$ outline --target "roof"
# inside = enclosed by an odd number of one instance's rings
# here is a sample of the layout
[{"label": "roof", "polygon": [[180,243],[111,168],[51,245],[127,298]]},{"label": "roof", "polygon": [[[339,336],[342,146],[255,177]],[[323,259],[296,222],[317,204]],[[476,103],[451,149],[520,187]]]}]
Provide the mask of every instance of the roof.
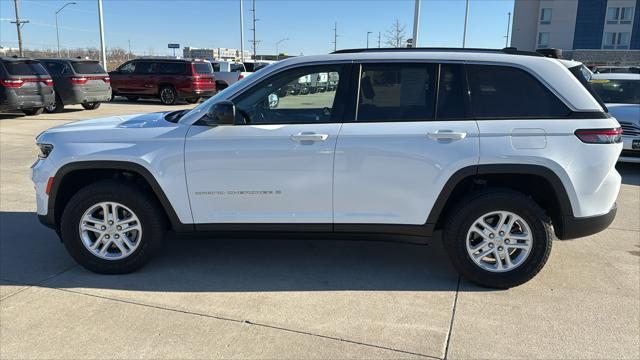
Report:
[{"label": "roof", "polygon": [[591,79],[594,80],[599,80],[597,79],[606,80],[640,80],[640,74],[632,73],[594,73]]},{"label": "roof", "polygon": [[148,61],[169,62],[209,62],[209,61],[205,59],[185,58],[160,57],[139,57],[131,60],[134,61]]},{"label": "roof", "polygon": [[29,61],[29,60],[33,61],[37,61],[37,60],[32,58],[26,57],[0,57],[0,61]]},{"label": "roof", "polygon": [[98,60],[79,58],[38,58],[35,60],[42,61],[58,61],[83,62],[99,62]]}]

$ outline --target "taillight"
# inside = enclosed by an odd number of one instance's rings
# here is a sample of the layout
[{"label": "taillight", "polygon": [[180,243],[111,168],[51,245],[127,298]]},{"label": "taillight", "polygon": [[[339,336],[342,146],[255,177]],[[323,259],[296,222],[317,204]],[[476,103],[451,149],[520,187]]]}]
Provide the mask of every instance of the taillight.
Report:
[{"label": "taillight", "polygon": [[9,79],[5,80],[0,80],[0,83],[4,86],[8,88],[17,88],[21,87],[24,83],[24,80],[20,79]]},{"label": "taillight", "polygon": [[607,144],[620,143],[622,140],[621,136],[622,134],[622,130],[619,126],[618,128],[608,129],[586,129],[576,130],[575,134],[582,142],[592,144]]},{"label": "taillight", "polygon": [[240,80],[244,78],[244,75],[243,74],[239,74],[238,80]]},{"label": "taillight", "polygon": [[71,83],[74,84],[78,85],[82,85],[87,83],[88,79],[87,77],[72,77],[71,79]]},{"label": "taillight", "polygon": [[103,81],[108,84],[110,83],[110,77],[106,77],[102,78]]},{"label": "taillight", "polygon": [[54,84],[53,80],[51,79],[45,79],[44,82],[47,86],[53,86]]}]

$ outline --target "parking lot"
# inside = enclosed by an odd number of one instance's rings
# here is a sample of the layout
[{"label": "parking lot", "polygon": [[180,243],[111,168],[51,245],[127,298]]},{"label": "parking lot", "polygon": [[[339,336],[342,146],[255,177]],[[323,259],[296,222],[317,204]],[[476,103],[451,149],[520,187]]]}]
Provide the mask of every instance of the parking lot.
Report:
[{"label": "parking lot", "polygon": [[76,265],[52,231],[38,223],[29,168],[36,158],[35,136],[49,127],[87,118],[188,108],[194,105],[164,106],[152,101],[106,103],[94,111],[83,111],[79,105],[70,106],[62,113],[29,117],[0,114],[0,358],[351,358],[554,358],[640,358],[640,165],[618,165],[623,178],[617,218],[610,228],[598,235],[571,241],[555,241],[549,262],[536,278],[522,286],[504,291],[479,288],[460,278],[450,265],[437,237],[426,246],[401,243],[310,239],[258,239],[170,236],[160,254],[138,273],[118,276],[95,275]]}]

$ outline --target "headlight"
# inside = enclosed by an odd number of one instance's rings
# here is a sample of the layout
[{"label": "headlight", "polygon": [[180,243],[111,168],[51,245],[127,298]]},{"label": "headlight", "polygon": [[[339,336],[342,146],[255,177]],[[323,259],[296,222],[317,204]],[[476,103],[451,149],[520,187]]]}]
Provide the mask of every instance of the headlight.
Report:
[{"label": "headlight", "polygon": [[39,148],[40,152],[37,156],[41,159],[43,159],[47,158],[52,151],[53,149],[53,145],[49,144],[44,144],[38,143],[37,145]]}]

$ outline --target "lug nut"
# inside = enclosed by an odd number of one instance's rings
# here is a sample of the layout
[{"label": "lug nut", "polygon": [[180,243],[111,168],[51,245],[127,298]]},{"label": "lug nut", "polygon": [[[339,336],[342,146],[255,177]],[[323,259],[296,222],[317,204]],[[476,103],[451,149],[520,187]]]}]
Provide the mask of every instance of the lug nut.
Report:
[{"label": "lug nut", "polygon": [[500,245],[498,248],[499,251],[502,251],[503,249],[502,245],[501,247]]},{"label": "lug nut", "polygon": [[120,236],[117,234],[113,236],[116,238],[114,239],[119,239]]},{"label": "lug nut", "polygon": [[491,243],[487,246],[489,246],[489,248],[493,248],[494,246],[495,245]]},{"label": "lug nut", "polygon": [[508,239],[506,239],[505,242],[506,244],[510,244],[510,240]]},{"label": "lug nut", "polygon": [[101,226],[101,230],[106,230],[106,226],[102,225],[104,226]]},{"label": "lug nut", "polygon": [[122,230],[122,226],[118,225],[117,228],[117,230]]},{"label": "lug nut", "polygon": [[113,225],[114,222],[111,220],[109,221],[108,222],[109,225]]},{"label": "lug nut", "polygon": [[110,235],[105,235],[105,238],[108,239],[110,238]]},{"label": "lug nut", "polygon": [[502,232],[501,230],[499,233],[500,236],[503,236],[504,234],[503,230]]},{"label": "lug nut", "polygon": [[493,239],[495,236],[492,232],[490,235],[489,233],[489,237]]}]

